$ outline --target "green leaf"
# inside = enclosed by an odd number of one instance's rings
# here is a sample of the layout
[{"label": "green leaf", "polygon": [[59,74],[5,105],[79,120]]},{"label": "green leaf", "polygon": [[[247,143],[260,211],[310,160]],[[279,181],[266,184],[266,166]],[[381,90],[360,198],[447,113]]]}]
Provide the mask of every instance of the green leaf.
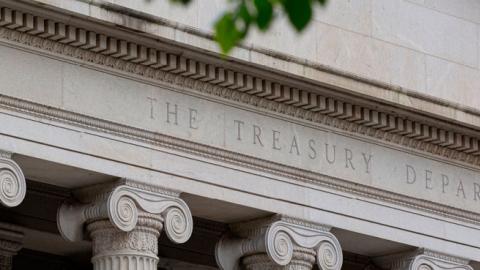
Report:
[{"label": "green leaf", "polygon": [[273,17],[273,8],[272,3],[268,0],[254,0],[254,4],[257,10],[257,13],[256,22],[260,30],[264,31],[267,30]]},{"label": "green leaf", "polygon": [[241,34],[241,39],[243,39],[247,34],[251,23],[253,18],[252,17],[244,1],[242,4],[238,6],[237,15],[239,16],[234,17],[235,22],[235,26],[237,29]]},{"label": "green leaf", "polygon": [[283,3],[284,9],[288,16],[290,21],[297,31],[302,31],[306,27],[310,20],[312,16],[312,9],[310,0],[284,0]]},{"label": "green leaf", "polygon": [[230,12],[224,14],[215,24],[215,39],[220,46],[223,53],[227,53],[240,41],[242,37],[242,33],[236,28],[234,15]]},{"label": "green leaf", "polygon": [[319,4],[320,2],[320,5],[324,6],[325,4],[326,6],[327,0],[318,0]]}]

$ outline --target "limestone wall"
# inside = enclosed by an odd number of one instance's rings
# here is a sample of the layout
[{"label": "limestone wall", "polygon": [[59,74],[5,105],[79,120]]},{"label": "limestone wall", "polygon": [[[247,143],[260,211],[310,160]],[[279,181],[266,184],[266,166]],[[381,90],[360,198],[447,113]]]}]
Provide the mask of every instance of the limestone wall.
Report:
[{"label": "limestone wall", "polygon": [[[400,86],[416,91],[475,108],[480,107],[480,72],[479,68],[480,2],[475,0],[331,0],[326,9],[318,9],[313,22],[305,33],[299,36],[290,29],[285,19],[278,20],[268,34],[252,33],[247,42],[257,47],[263,47],[333,67],[348,72]],[[193,1],[189,8],[173,7],[168,1],[156,0],[150,2],[125,0],[107,0],[111,2],[206,31],[210,31],[214,20],[225,7],[228,0],[201,0]]]}]

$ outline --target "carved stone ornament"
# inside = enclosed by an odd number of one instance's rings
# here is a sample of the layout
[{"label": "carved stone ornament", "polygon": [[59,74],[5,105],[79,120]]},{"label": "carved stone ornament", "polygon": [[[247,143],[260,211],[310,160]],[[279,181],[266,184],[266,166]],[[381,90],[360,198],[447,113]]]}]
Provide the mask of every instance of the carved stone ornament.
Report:
[{"label": "carved stone ornament", "polygon": [[21,228],[17,227],[17,226],[1,222],[0,223],[0,270],[12,270],[12,257],[22,248],[24,235]]},{"label": "carved stone ornament", "polygon": [[198,59],[124,39],[35,14],[0,6],[0,40],[18,43],[37,49],[90,63],[157,80],[175,84],[209,94],[248,104],[316,123],[327,125],[424,151],[480,166],[480,138],[449,128],[432,126],[420,119],[416,120],[385,111],[380,110],[376,107],[353,104],[349,101],[328,95],[319,94],[311,89],[300,89],[293,85],[285,84],[253,74],[234,69],[229,69],[217,64]]},{"label": "carved stone ornament", "polygon": [[328,227],[286,217],[276,216],[272,218],[257,220],[250,222],[231,225],[232,234],[225,235],[216,245],[216,260],[221,270],[239,270],[242,264],[245,269],[298,269],[312,269],[314,263],[316,262],[321,270],[340,270],[343,262],[343,258],[341,246],[335,236],[328,231]]},{"label": "carved stone ornament", "polygon": [[413,252],[400,254],[391,256],[387,256],[375,259],[375,261],[382,269],[399,270],[474,270],[469,264],[468,260],[444,254],[429,250],[419,249]]},{"label": "carved stone ornament", "polygon": [[[374,140],[409,148],[444,158],[480,166],[480,137],[464,133],[464,129],[455,129],[451,126],[446,127],[438,121],[425,122],[424,115],[418,118],[390,112],[364,102],[356,102],[331,95],[331,91],[319,91],[322,87],[299,89],[297,83],[284,83],[257,73],[245,72],[246,69],[209,61],[202,57],[195,57],[166,49],[138,43],[139,38],[129,39],[96,31],[96,26],[93,22],[80,26],[69,20],[65,21],[32,11],[19,10],[2,5],[0,9],[0,42],[26,50],[90,67],[116,73],[148,83],[181,90],[182,92],[205,96],[223,102],[232,102],[249,110],[257,108],[270,114],[299,120],[302,125],[306,121],[319,126],[357,136],[361,139],[367,136]],[[210,159],[246,167],[302,182],[363,196],[445,217],[480,225],[479,214],[463,209],[395,193],[380,189],[336,179],[325,175],[241,154],[152,131],[140,129],[5,95],[0,95],[0,104],[2,108],[95,131],[124,137],[145,143],[203,156]]]},{"label": "carved stone ornament", "polygon": [[190,238],[193,228],[193,222],[190,210],[184,201],[178,198],[179,193],[169,190],[145,185],[129,180],[121,180],[112,185],[99,185],[80,190],[74,194],[82,202],[76,204],[64,203],[60,208],[57,214],[57,220],[59,231],[64,238],[71,241],[79,241],[89,237],[93,243],[93,259],[94,269],[156,269],[158,261],[158,238],[163,228],[171,241],[175,243],[184,243]]},{"label": "carved stone ornament", "polygon": [[19,205],[23,200],[25,196],[26,192],[26,184],[24,175],[21,169],[17,163],[11,159],[11,153],[0,151],[0,202],[3,206],[10,207],[14,207]]}]

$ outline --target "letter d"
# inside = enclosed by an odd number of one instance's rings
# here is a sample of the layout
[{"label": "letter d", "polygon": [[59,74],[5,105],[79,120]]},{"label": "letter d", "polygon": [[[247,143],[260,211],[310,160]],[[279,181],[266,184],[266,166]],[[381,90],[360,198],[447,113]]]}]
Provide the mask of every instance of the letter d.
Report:
[{"label": "letter d", "polygon": [[416,179],[416,173],[413,167],[409,165],[406,165],[406,180],[408,184],[411,184],[415,183]]}]

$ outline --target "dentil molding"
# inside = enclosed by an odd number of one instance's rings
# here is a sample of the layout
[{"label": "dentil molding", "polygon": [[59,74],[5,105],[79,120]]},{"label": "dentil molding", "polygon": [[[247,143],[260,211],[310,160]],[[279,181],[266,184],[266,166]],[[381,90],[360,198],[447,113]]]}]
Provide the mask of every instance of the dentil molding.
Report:
[{"label": "dentil molding", "polygon": [[[0,7],[0,42],[59,57],[129,74],[166,85],[250,106],[276,114],[314,123],[361,136],[365,136],[436,155],[453,160],[480,166],[480,147],[478,138],[452,129],[447,129],[379,110],[321,94],[272,81],[257,75],[226,68],[219,65],[181,55],[82,27],[78,27],[69,23],[6,7]],[[6,96],[0,94],[0,106],[6,109],[33,115],[65,123],[129,138],[247,167],[305,182],[312,183],[334,189],[429,212],[433,214],[477,224],[480,222],[478,214],[447,206],[440,205],[365,186],[355,184],[248,156],[238,154],[184,140],[99,119]]]},{"label": "dentil molding", "polygon": [[388,141],[449,158],[480,166],[480,138],[449,129],[435,126],[419,120],[411,119],[375,108],[357,104],[334,97],[319,94],[307,89],[302,89],[236,70],[228,69],[218,65],[141,44],[56,20],[0,6],[0,38],[57,54],[129,73],[151,79],[172,83],[193,90],[257,107],[297,118]]},{"label": "dentil molding", "polygon": [[297,219],[278,215],[269,218],[256,220],[244,223],[231,224],[231,232],[223,236],[216,246],[215,254],[218,266],[224,270],[231,270],[240,269],[242,264],[248,269],[285,269],[280,267],[288,266],[288,269],[312,269],[314,261],[321,270],[340,270],[343,262],[343,256],[341,247],[335,236],[329,232],[329,227],[320,225]]},{"label": "dentil molding", "polygon": [[10,207],[14,207],[19,205],[23,200],[25,196],[26,192],[26,183],[24,175],[21,169],[17,163],[11,159],[12,154],[8,152],[2,151],[0,149],[0,202],[3,206]]},{"label": "dentil molding", "polygon": [[412,252],[381,257],[374,259],[375,263],[383,269],[396,270],[474,270],[469,264],[468,260],[433,251],[423,249],[419,249]]}]

